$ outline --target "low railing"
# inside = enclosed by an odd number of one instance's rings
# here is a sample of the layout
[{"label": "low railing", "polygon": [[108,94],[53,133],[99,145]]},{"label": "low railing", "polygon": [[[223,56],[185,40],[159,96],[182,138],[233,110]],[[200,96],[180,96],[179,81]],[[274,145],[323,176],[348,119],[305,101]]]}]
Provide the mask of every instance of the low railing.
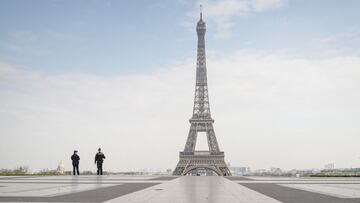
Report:
[{"label": "low railing", "polygon": [[201,155],[199,156],[204,155],[202,156],[211,155],[219,155],[223,156],[224,154],[224,152],[211,153],[210,151],[196,151],[192,152],[180,152],[180,155]]}]

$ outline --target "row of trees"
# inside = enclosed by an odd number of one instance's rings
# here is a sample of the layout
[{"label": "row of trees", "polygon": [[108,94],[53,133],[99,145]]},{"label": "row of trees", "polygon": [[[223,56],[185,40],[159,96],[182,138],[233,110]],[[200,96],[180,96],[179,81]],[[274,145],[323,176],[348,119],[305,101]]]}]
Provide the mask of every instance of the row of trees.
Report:
[{"label": "row of trees", "polygon": [[20,166],[14,169],[0,169],[0,174],[3,175],[24,175],[29,174],[29,167],[27,166]]},{"label": "row of trees", "polygon": [[[72,171],[68,171],[52,170],[44,169],[40,171],[36,172],[32,172],[30,171],[28,166],[20,166],[13,169],[0,169],[0,176],[15,176],[34,175],[71,175],[72,173]],[[96,173],[97,172],[87,171],[83,171],[82,170],[81,175],[95,175]],[[106,174],[110,174],[109,173],[105,171],[103,172],[106,176]]]},{"label": "row of trees", "polygon": [[0,175],[3,176],[14,176],[31,175],[60,175],[60,173],[59,172],[55,170],[51,170],[45,169],[35,173],[30,172],[29,167],[30,166],[20,166],[13,169],[0,169]]}]

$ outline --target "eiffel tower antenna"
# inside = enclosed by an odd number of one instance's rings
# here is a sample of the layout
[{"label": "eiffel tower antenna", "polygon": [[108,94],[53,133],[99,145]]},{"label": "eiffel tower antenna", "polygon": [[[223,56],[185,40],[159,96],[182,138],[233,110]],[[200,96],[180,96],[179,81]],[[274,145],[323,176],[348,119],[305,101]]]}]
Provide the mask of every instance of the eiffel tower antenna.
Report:
[{"label": "eiffel tower antenna", "polygon": [[[196,79],[195,88],[195,93],[193,110],[193,114],[189,121],[190,123],[190,129],[184,149],[184,151],[180,152],[180,159],[174,171],[173,175],[179,175],[196,174],[200,171],[204,171],[208,174],[213,174],[215,173],[220,176],[227,176],[231,175],[230,171],[227,166],[224,160],[224,152],[220,151],[218,143],[215,134],[213,126],[214,121],[211,116],[208,92],[207,77],[205,46],[205,39],[206,25],[202,18],[202,5],[200,5],[200,19],[197,24],[196,29],[198,38],[197,51]],[[195,151],[195,149],[198,132],[205,132],[206,134],[209,150],[207,151]]]}]

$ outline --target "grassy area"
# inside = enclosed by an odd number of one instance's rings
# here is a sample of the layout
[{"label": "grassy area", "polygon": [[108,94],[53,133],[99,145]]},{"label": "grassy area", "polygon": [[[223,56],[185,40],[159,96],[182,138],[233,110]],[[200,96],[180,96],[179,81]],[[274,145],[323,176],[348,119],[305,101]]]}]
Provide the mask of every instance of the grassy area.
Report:
[{"label": "grassy area", "polygon": [[318,174],[313,174],[309,176],[311,177],[360,177],[360,173],[316,173]]},{"label": "grassy area", "polygon": [[49,176],[62,175],[62,174],[51,172],[48,172],[44,173],[31,173],[33,174],[25,173],[0,173],[0,176]]}]

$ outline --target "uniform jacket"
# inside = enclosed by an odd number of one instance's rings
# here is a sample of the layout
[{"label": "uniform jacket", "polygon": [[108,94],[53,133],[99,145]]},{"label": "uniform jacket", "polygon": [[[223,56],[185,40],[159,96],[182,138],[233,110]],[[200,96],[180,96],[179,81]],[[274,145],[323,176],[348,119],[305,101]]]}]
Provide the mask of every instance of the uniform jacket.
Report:
[{"label": "uniform jacket", "polygon": [[95,163],[102,164],[103,163],[103,159],[105,159],[105,157],[103,153],[102,152],[98,152],[95,157]]},{"label": "uniform jacket", "polygon": [[76,154],[74,154],[71,156],[72,164],[74,165],[79,164],[80,157]]}]

